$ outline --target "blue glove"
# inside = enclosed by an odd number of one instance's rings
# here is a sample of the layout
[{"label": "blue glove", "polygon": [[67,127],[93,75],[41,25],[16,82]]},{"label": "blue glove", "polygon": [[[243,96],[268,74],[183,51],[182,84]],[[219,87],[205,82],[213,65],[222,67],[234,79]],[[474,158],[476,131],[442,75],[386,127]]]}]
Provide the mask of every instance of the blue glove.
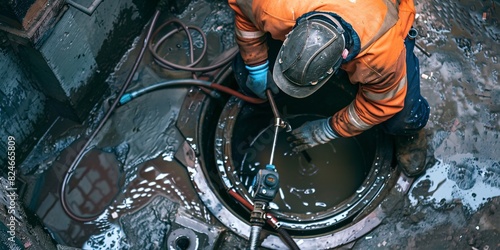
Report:
[{"label": "blue glove", "polygon": [[326,143],[332,140],[340,137],[332,128],[330,124],[330,118],[326,118],[307,122],[298,128],[292,131],[292,135],[288,139],[292,145],[292,151],[296,153],[313,147],[322,144]]},{"label": "blue glove", "polygon": [[270,75],[268,64],[267,60],[264,64],[256,66],[252,66],[244,65],[249,72],[248,79],[247,77],[246,85],[254,94],[263,99],[267,99],[266,94],[266,90],[268,87],[268,82],[271,81],[272,77],[268,80],[268,75]]}]

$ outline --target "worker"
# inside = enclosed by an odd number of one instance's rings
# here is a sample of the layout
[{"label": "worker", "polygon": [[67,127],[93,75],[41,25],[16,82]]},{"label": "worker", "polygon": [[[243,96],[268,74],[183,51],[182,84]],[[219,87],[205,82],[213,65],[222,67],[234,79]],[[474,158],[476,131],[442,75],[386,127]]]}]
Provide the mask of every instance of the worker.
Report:
[{"label": "worker", "polygon": [[[316,91],[340,70],[346,72],[351,83],[359,86],[357,94],[351,103],[328,118],[309,121],[292,131],[291,143],[295,153],[330,141],[340,137],[350,137],[355,136],[377,125],[381,126],[387,134],[394,135],[398,165],[407,176],[418,176],[424,172],[427,152],[427,141],[424,127],[429,117],[430,109],[427,100],[421,96],[418,60],[413,52],[415,40],[408,36],[415,17],[415,8],[413,0],[352,0],[348,1],[330,0],[229,0],[230,7],[234,10],[236,39],[240,52],[233,65],[237,81],[243,91],[266,99],[265,92],[269,87],[276,93],[277,87],[286,94],[296,98],[305,98]],[[275,58],[269,56],[273,51],[267,49],[269,40],[283,41]]]}]

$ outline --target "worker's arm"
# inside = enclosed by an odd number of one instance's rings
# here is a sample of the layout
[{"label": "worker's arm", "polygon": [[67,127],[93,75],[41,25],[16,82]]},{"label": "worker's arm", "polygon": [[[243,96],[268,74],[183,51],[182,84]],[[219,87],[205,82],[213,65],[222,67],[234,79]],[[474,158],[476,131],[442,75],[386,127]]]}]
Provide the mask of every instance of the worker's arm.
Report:
[{"label": "worker's arm", "polygon": [[244,13],[244,10],[237,5],[235,0],[229,0],[228,2],[230,6],[234,11],[235,15],[235,27],[236,41],[238,45],[243,59],[246,65],[252,66],[256,66],[264,64],[268,58],[265,32],[261,31],[252,21],[253,17],[251,13]]},{"label": "worker's arm", "polygon": [[380,38],[363,51],[353,60],[349,62],[341,67],[348,73],[351,83],[360,85],[355,101],[334,115],[331,124],[336,132],[340,135],[344,137],[354,136],[368,129],[389,119],[397,113],[403,108],[407,89],[406,68],[406,50],[404,46],[404,41],[414,21],[415,13],[414,1],[410,0],[399,1],[398,22]]},{"label": "worker's arm", "polygon": [[[236,41],[239,47],[241,55],[249,74],[245,84],[258,98],[267,99],[265,92],[267,88],[271,88],[275,94],[277,88],[273,88],[274,84],[273,83],[272,76],[270,76],[268,58],[266,38],[265,33],[255,25],[254,15],[251,12],[251,6],[241,6],[236,3],[236,0],[229,0],[229,4],[235,13],[235,27]],[[249,2],[239,2],[243,5]]]},{"label": "worker's arm", "polygon": [[[343,137],[347,137],[354,136],[370,128],[387,120],[396,114],[403,108],[407,87],[405,53],[405,49],[402,41],[399,43],[389,43],[386,45],[371,49],[367,54],[346,65],[345,69],[348,73],[352,83],[358,83],[360,87],[355,98],[349,105],[338,112],[334,115],[331,124],[336,132]],[[386,47],[392,44],[392,48]]]},{"label": "worker's arm", "polygon": [[292,149],[295,153],[314,147],[318,145],[323,144],[340,137],[332,128],[330,118],[325,118],[307,122],[292,131],[291,135],[288,139],[291,143]]},{"label": "worker's arm", "polygon": [[[354,136],[388,119],[398,112],[403,108],[406,91],[406,75],[405,52],[403,48],[393,64],[386,64],[383,70],[375,71],[373,66],[369,66],[366,60],[357,60],[362,65],[351,65],[351,67],[356,67],[356,74],[352,75],[350,80],[355,82],[364,80],[360,87],[355,99],[349,105],[338,112],[331,118],[322,119],[311,121],[292,131],[292,135],[289,139],[292,143],[293,151],[298,152],[330,141],[339,137],[349,137]],[[369,57],[370,62],[376,61],[374,57]]]}]

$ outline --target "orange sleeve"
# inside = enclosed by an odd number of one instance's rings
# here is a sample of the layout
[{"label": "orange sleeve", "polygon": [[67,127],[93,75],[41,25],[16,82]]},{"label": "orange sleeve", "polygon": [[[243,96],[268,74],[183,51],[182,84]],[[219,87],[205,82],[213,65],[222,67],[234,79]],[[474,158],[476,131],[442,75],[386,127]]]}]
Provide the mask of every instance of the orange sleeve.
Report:
[{"label": "orange sleeve", "polygon": [[233,10],[235,14],[235,27],[236,41],[238,45],[243,59],[246,65],[256,65],[261,63],[267,59],[268,55],[267,50],[268,50],[265,33],[258,29],[254,23],[252,23],[251,18],[247,17],[236,3],[236,0],[228,0],[229,5]]},{"label": "orange sleeve", "polygon": [[407,89],[406,72],[406,50],[404,45],[404,41],[413,23],[415,15],[415,9],[413,0],[402,0],[399,5],[398,22],[388,31],[384,35],[363,51],[352,61],[341,67],[348,73],[351,83],[355,84],[359,84],[359,90],[353,102],[335,114],[334,114],[331,125],[341,136],[348,137],[354,136],[368,129],[389,119],[403,109]]},{"label": "orange sleeve", "polygon": [[348,72],[351,83],[359,85],[358,93],[352,103],[340,111],[335,114],[332,120],[334,129],[342,136],[347,137],[354,136],[368,129],[389,119],[403,108],[406,94],[406,53],[402,37],[393,35],[401,31],[394,29],[389,31],[371,46],[363,56],[357,58],[342,67]]}]

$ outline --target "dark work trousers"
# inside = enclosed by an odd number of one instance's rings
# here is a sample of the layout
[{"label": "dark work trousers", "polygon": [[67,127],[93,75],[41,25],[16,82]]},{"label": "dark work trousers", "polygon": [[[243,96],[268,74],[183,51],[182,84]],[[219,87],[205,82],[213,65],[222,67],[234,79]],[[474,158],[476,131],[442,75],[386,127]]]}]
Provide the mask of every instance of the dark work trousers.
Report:
[{"label": "dark work trousers", "polygon": [[386,133],[394,135],[409,135],[414,134],[424,127],[429,119],[430,108],[426,99],[421,96],[420,87],[420,78],[419,61],[413,52],[415,44],[415,39],[411,39],[407,37],[405,40],[406,54],[407,78],[407,91],[404,103],[404,108],[388,120],[381,124]]}]

